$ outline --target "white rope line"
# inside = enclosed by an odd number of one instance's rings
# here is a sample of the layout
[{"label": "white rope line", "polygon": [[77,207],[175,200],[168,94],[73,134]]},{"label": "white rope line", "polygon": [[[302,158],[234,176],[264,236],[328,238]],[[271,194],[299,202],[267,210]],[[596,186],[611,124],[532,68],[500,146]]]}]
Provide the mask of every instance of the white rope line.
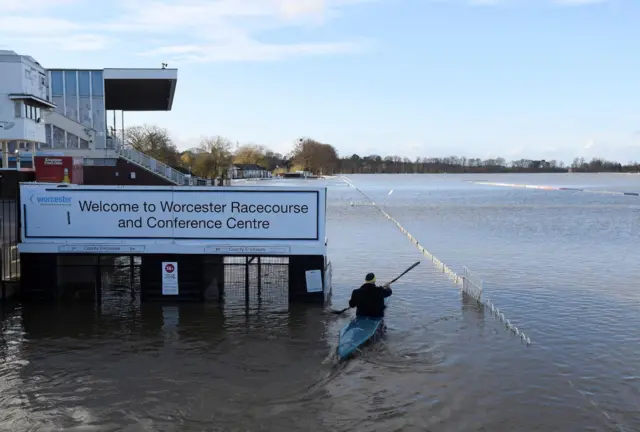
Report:
[{"label": "white rope line", "polygon": [[504,314],[488,299],[483,301],[481,297],[483,288],[483,284],[481,280],[472,280],[470,277],[470,272],[465,268],[464,276],[460,276],[452,269],[440,260],[424,247],[419,242],[415,237],[394,218],[386,212],[380,207],[366,194],[345,177],[341,177],[343,181],[355,189],[388,219],[394,223],[409,239],[418,249],[421,253],[431,261],[434,266],[438,269],[457,285],[460,286],[461,290],[476,300],[480,305],[488,308],[494,317],[498,319],[505,325],[507,330],[511,332],[521,339],[528,347],[531,343],[531,339],[522,332],[506,318]]}]

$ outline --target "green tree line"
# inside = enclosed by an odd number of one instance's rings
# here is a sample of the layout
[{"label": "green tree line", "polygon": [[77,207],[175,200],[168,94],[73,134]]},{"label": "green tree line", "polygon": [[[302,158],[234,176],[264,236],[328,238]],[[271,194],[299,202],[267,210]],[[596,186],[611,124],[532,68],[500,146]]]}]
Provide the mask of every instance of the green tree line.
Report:
[{"label": "green tree line", "polygon": [[178,150],[168,131],[155,125],[132,126],[124,131],[126,144],[178,170],[204,178],[214,178],[225,175],[231,164],[253,164],[258,165],[272,172],[295,171],[304,170],[314,174],[397,173],[511,173],[566,172],[570,169],[575,172],[640,172],[640,163],[636,162],[621,163],[600,158],[594,158],[589,161],[577,156],[569,166],[560,161],[553,160],[525,159],[507,161],[503,158],[482,159],[453,156],[445,157],[419,157],[412,160],[407,157],[371,155],[363,156],[356,154],[340,158],[335,147],[308,137],[299,138],[294,144],[290,152],[285,155],[272,151],[265,146],[257,144],[234,145],[233,141],[221,136],[204,137],[193,147],[184,151]]}]

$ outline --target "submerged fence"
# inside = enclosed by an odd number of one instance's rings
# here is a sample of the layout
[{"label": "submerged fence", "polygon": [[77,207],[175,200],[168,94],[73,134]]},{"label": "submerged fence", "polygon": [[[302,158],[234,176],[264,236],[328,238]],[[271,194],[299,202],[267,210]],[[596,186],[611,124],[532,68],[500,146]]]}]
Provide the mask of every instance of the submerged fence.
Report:
[{"label": "submerged fence", "polygon": [[[425,257],[431,260],[434,266],[440,270],[461,287],[462,293],[474,299],[482,307],[486,307],[496,319],[500,320],[508,330],[516,335],[528,346],[531,344],[531,340],[505,317],[504,313],[498,308],[488,299],[483,299],[483,283],[482,279],[473,274],[467,267],[464,267],[462,276],[458,275],[449,267],[437,258],[419,243],[417,239],[406,230],[400,223],[381,208],[361,190],[352,183],[347,178],[341,177],[344,182],[355,189],[369,201],[373,207],[377,209],[388,219],[395,223],[402,232],[412,241]],[[572,381],[565,378],[570,387],[582,396],[610,422],[615,425],[617,430],[623,432],[628,431],[621,422],[617,421],[586,392],[577,388]]]},{"label": "submerged fence", "polygon": [[531,339],[523,333],[506,318],[505,316],[489,299],[485,300],[482,299],[483,289],[483,282],[480,278],[475,276],[465,266],[462,277],[452,269],[436,257],[424,247],[419,242],[415,237],[394,218],[377,205],[372,199],[345,177],[341,177],[343,181],[358,191],[361,195],[367,199],[371,206],[375,207],[379,211],[399,228],[420,251],[423,255],[431,261],[434,266],[440,270],[453,281],[456,285],[460,286],[462,292],[472,298],[476,300],[478,304],[489,309],[494,317],[504,323],[507,329],[512,332],[524,342],[527,346],[531,344]]}]

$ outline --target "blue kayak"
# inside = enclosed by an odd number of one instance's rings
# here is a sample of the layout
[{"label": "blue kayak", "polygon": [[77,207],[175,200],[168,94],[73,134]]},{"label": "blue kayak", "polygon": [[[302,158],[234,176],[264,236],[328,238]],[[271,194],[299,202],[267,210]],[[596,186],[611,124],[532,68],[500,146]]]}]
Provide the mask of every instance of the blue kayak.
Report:
[{"label": "blue kayak", "polygon": [[384,318],[356,317],[347,325],[340,332],[337,350],[338,357],[342,360],[350,356],[355,351],[363,345],[374,338],[381,333],[384,325]]}]

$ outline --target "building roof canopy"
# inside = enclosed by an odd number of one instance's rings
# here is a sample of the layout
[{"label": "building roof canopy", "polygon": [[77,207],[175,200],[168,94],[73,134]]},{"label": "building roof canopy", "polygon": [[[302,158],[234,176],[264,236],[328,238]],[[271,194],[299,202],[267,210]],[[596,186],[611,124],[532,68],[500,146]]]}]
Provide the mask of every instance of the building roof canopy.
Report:
[{"label": "building roof canopy", "polygon": [[177,69],[104,69],[105,100],[105,110],[138,111],[167,111],[171,110],[177,82]]}]

